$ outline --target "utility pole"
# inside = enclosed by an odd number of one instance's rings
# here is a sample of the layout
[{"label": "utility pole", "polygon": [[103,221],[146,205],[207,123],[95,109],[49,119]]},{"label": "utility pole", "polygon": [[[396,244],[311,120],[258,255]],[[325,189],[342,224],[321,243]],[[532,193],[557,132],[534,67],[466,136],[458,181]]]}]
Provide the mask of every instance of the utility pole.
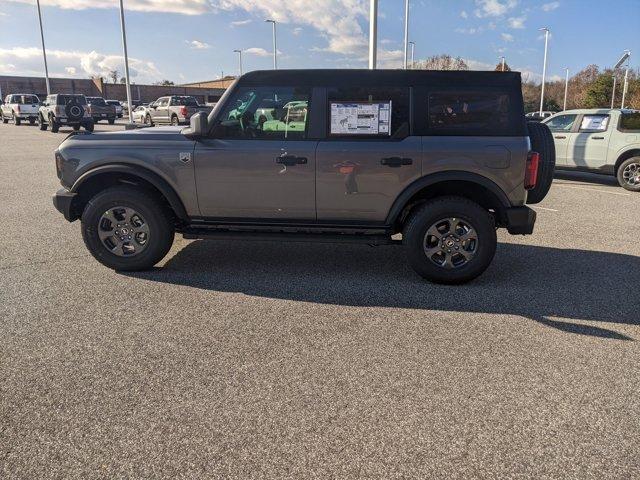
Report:
[{"label": "utility pole", "polygon": [[621,108],[624,109],[625,107],[625,100],[627,92],[628,86],[628,77],[629,69],[630,65],[629,64],[631,52],[627,50],[625,53],[627,54],[627,62],[625,71],[624,82],[623,91],[622,95]]},{"label": "utility pole", "polygon": [[564,100],[563,105],[563,110],[564,112],[567,108],[567,100],[568,90],[569,72],[569,68],[565,68],[566,71],[565,82]]},{"label": "utility pole", "polygon": [[543,69],[541,91],[540,105],[539,112],[541,118],[542,116],[544,97],[545,85],[546,75],[547,59],[548,43],[549,29],[545,27],[539,30],[545,32],[545,45],[544,52]]},{"label": "utility pole", "polygon": [[132,125],[133,123],[133,117],[132,115],[133,109],[131,93],[130,79],[128,59],[127,46],[126,36],[125,21],[124,13],[123,0],[120,0],[120,15],[122,36],[123,48],[124,61],[125,69],[125,79],[127,98],[128,106],[128,110],[129,124]]},{"label": "utility pole", "polygon": [[273,69],[277,71],[277,52],[276,31],[276,21],[271,19],[268,19],[264,21],[267,23],[271,23],[273,28],[272,32],[273,50]]},{"label": "utility pole", "polygon": [[377,20],[378,4],[378,0],[370,0],[370,15],[369,22],[370,26],[369,31],[369,69],[376,69],[377,57]]},{"label": "utility pole", "polygon": [[504,72],[505,70],[505,57],[503,56],[499,57],[501,58],[501,71]]},{"label": "utility pole", "polygon": [[611,101],[611,109],[615,108],[614,107],[615,94],[617,81],[617,77],[614,70],[614,74],[612,75],[613,81],[613,87]]},{"label": "utility pole", "polygon": [[408,67],[408,53],[409,21],[409,0],[405,0],[405,6],[404,39],[404,45],[403,68],[406,70]]},{"label": "utility pole", "polygon": [[243,74],[242,55],[242,50],[240,49],[235,49],[234,52],[239,54],[239,76],[242,76]]},{"label": "utility pole", "polygon": [[42,48],[44,62],[45,74],[46,85],[47,95],[51,94],[50,85],[46,53],[44,38],[43,30],[42,17],[41,13],[40,0],[37,0],[37,7],[39,19],[40,32],[41,36]]},{"label": "utility pole", "polygon": [[410,68],[413,69],[414,69],[415,65],[414,52],[415,54],[415,42],[411,41],[410,40],[409,44],[411,47],[411,61]]}]

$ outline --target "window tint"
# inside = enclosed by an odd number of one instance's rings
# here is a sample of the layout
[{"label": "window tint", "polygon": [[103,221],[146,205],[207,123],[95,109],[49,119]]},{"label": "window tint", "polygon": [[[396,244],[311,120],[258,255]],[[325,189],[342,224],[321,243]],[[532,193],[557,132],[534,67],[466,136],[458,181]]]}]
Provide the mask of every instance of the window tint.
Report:
[{"label": "window tint", "polygon": [[11,103],[22,104],[35,104],[39,103],[39,99],[36,96],[32,95],[13,95],[12,98]]},{"label": "window tint", "polygon": [[309,117],[308,112],[310,100],[310,89],[306,88],[284,87],[243,87],[238,89],[225,106],[224,110],[219,116],[220,120],[215,127],[213,135],[217,138],[294,140],[306,138]]},{"label": "window tint", "polygon": [[433,92],[428,95],[428,127],[431,133],[438,134],[463,135],[472,135],[486,133],[498,135],[509,129],[509,96],[505,93],[481,92]]},{"label": "window tint", "polygon": [[173,97],[171,100],[171,105],[178,106],[198,106],[198,103],[194,97]]},{"label": "window tint", "polygon": [[409,89],[405,87],[337,87],[328,89],[328,108],[327,117],[329,122],[328,129],[329,137],[343,137],[357,138],[388,137],[402,138],[409,135],[409,119],[410,115],[409,100]]},{"label": "window tint", "polygon": [[105,106],[107,105],[104,99],[100,97],[88,97],[87,100],[90,104],[97,106]]},{"label": "window tint", "polygon": [[71,103],[82,105],[86,105],[86,99],[84,95],[57,95],[57,105],[67,105]]},{"label": "window tint", "polygon": [[575,122],[577,115],[559,115],[549,120],[546,124],[551,131],[562,131],[567,132],[571,130]]},{"label": "window tint", "polygon": [[636,131],[640,130],[640,112],[636,113],[626,113],[621,115],[620,124],[620,130],[626,131],[627,130],[632,130]]},{"label": "window tint", "polygon": [[592,131],[596,132],[601,131],[607,131],[609,116],[607,115],[584,115],[581,122],[580,131]]}]

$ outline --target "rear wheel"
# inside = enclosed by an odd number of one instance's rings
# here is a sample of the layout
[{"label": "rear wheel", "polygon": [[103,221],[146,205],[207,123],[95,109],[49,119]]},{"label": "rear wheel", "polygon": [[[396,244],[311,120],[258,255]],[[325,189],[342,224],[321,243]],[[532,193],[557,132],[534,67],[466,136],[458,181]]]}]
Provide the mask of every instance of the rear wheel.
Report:
[{"label": "rear wheel", "polygon": [[403,241],[406,246],[409,263],[418,274],[429,281],[446,284],[459,284],[467,282],[482,274],[492,261],[495,253],[497,241],[494,220],[489,212],[474,202],[462,197],[448,196],[431,200],[418,207],[410,216],[403,231]]},{"label": "rear wheel", "polygon": [[539,153],[540,157],[539,160],[536,186],[532,189],[528,191],[527,200],[527,204],[535,204],[541,202],[546,196],[552,184],[556,161],[555,152],[555,146],[552,134],[547,125],[536,122],[528,122],[528,129],[532,150]]},{"label": "rear wheel", "polygon": [[47,129],[47,125],[42,116],[40,115],[39,114],[38,121],[39,125],[39,129],[42,131],[44,131]]},{"label": "rear wheel", "polygon": [[109,119],[108,122],[109,125],[113,125],[115,123],[115,119]]},{"label": "rear wheel", "polygon": [[21,124],[21,119],[15,115],[15,112],[13,115],[13,121],[16,126],[22,125]]},{"label": "rear wheel", "polygon": [[34,117],[30,117],[29,120],[28,119],[30,125],[34,125],[36,121]]},{"label": "rear wheel", "polygon": [[88,123],[87,125],[86,123],[84,127],[86,131],[93,132],[94,130],[94,124],[92,123]]},{"label": "rear wheel", "polygon": [[153,126],[154,125],[150,115],[148,113],[145,118],[145,123],[151,126]]},{"label": "rear wheel", "polygon": [[57,133],[59,130],[59,124],[55,119],[55,117],[51,116],[49,119],[49,123],[51,130],[52,133]]},{"label": "rear wheel", "polygon": [[629,191],[640,192],[640,157],[633,157],[624,161],[619,167],[617,171],[617,179],[620,186]]},{"label": "rear wheel", "polygon": [[82,233],[86,246],[94,257],[102,264],[115,270],[128,271],[144,270],[152,267],[166,255],[172,244],[174,237],[174,228],[171,214],[158,198],[149,193],[127,186],[120,186],[110,188],[99,193],[88,202],[82,215]]},{"label": "rear wheel", "polygon": [[179,126],[179,121],[177,116],[175,115],[174,114],[171,118],[171,125],[175,126]]},{"label": "rear wheel", "polygon": [[80,125],[73,125],[73,130],[75,131],[79,131],[80,127]]}]

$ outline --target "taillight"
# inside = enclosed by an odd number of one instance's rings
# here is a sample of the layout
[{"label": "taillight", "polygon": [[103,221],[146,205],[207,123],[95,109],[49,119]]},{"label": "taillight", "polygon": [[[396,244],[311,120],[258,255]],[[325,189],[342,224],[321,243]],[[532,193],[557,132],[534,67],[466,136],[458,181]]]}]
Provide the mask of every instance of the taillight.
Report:
[{"label": "taillight", "polygon": [[525,178],[524,183],[525,189],[529,190],[535,188],[537,183],[538,169],[539,164],[540,156],[538,152],[530,152],[527,158],[525,173]]},{"label": "taillight", "polygon": [[189,116],[188,115],[188,111],[186,106],[182,106],[180,110],[181,115],[185,117]]}]

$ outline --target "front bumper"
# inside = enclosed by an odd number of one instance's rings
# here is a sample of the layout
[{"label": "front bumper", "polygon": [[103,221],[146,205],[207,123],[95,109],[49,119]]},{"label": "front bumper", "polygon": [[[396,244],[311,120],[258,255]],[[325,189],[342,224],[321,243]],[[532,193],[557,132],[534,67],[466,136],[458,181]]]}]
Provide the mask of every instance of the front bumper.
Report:
[{"label": "front bumper", "polygon": [[67,221],[71,222],[77,219],[77,215],[73,212],[72,205],[74,199],[77,195],[77,193],[70,192],[70,191],[64,188],[59,190],[54,194],[52,198],[54,207],[61,213]]},{"label": "front bumper", "polygon": [[507,229],[510,234],[517,235],[528,235],[533,233],[533,231],[536,219],[536,212],[527,206],[522,206],[520,207],[511,207],[506,210],[506,217]]}]

